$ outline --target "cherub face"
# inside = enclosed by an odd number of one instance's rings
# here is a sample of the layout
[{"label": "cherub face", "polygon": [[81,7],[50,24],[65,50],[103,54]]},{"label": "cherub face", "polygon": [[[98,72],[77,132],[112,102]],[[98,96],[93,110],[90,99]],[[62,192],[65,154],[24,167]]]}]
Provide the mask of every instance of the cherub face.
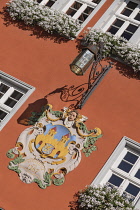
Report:
[{"label": "cherub face", "polygon": [[70,112],[68,118],[69,121],[74,121],[75,120],[77,116],[76,112]]}]

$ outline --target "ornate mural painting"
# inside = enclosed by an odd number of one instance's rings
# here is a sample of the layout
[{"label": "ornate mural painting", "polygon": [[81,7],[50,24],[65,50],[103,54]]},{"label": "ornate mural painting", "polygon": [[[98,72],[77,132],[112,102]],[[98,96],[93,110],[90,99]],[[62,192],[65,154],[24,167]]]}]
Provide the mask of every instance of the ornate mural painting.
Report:
[{"label": "ornate mural painting", "polygon": [[78,114],[78,112],[65,107],[62,111],[52,111],[52,105],[48,104],[45,108],[45,110],[42,114],[38,120],[34,125],[27,128],[22,132],[17,141],[15,147],[11,149],[7,152],[7,156],[12,159],[9,164],[8,168],[18,173],[21,180],[25,183],[37,183],[40,188],[44,189],[52,184],[56,185],[60,185],[64,183],[66,174],[67,174],[78,166],[81,160],[81,151],[85,153],[86,156],[89,156],[96,148],[95,144],[96,140],[102,136],[100,128],[95,128],[92,130],[88,131],[84,123],[88,119],[85,116]]}]

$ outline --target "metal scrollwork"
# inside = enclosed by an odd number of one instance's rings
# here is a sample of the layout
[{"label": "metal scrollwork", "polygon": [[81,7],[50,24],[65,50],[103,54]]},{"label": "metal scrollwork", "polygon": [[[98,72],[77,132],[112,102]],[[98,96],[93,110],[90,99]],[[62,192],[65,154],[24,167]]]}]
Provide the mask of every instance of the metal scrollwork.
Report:
[{"label": "metal scrollwork", "polygon": [[113,62],[109,62],[109,65],[102,66],[100,62],[100,61],[102,57],[100,55],[95,62],[93,64],[89,75],[88,82],[80,85],[76,87],[73,85],[69,87],[65,86],[61,91],[60,99],[65,102],[69,102],[72,101],[77,103],[70,106],[71,109],[72,107],[75,109],[81,109],[93,91],[97,86],[103,77],[112,67]]}]

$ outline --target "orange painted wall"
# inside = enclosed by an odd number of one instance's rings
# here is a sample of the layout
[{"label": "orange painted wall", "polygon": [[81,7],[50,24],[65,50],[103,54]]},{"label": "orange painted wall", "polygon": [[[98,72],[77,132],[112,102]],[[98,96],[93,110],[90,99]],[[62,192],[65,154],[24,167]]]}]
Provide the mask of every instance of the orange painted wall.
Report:
[{"label": "orange painted wall", "polygon": [[[57,43],[52,38],[38,38],[37,35],[33,35],[32,31],[19,28],[12,24],[5,26],[6,21],[3,18],[3,14],[0,14],[0,69],[5,72],[37,88],[3,129],[0,133],[0,159],[1,163],[0,174],[0,187],[1,191],[0,200],[0,206],[6,210],[47,210],[65,210],[69,209],[69,202],[73,200],[73,196],[78,190],[83,189],[86,185],[90,184],[102,167],[123,136],[127,136],[140,143],[139,134],[140,112],[140,99],[139,95],[140,89],[140,81],[136,79],[125,77],[117,70],[115,66],[108,73],[94,92],[80,112],[89,118],[86,124],[90,130],[97,126],[103,130],[103,136],[96,144],[98,148],[88,159],[83,154],[81,164],[73,171],[66,176],[66,180],[63,185],[58,187],[53,185],[44,190],[40,189],[35,183],[31,184],[25,184],[21,182],[16,173],[7,169],[9,160],[6,156],[6,153],[9,149],[14,147],[19,134],[27,127],[18,121],[23,119],[23,115],[29,107],[36,110],[42,105],[49,103],[53,105],[54,110],[61,110],[64,106],[68,106],[72,103],[61,102],[60,97],[60,92],[50,96],[44,100],[44,96],[55,90],[64,86],[79,85],[87,81],[88,72],[82,77],[78,77],[71,72],[69,66],[78,53],[75,40],[73,41]],[[1,0],[0,7],[1,12],[6,2],[5,0]]]}]

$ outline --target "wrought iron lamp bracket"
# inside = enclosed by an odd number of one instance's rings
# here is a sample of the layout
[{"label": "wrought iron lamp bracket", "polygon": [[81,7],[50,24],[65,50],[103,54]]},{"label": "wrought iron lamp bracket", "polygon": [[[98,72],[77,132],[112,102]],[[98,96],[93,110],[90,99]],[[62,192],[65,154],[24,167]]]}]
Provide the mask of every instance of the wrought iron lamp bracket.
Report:
[{"label": "wrought iron lamp bracket", "polygon": [[[98,54],[96,61],[93,63],[91,69],[88,80],[88,87],[86,91],[82,94],[81,98],[77,103],[75,106],[76,109],[81,109],[92,93],[95,88],[96,88],[99,83],[103,78],[103,77],[113,66],[112,67],[113,63],[111,62],[109,62],[109,65],[101,66],[103,65],[99,62],[102,60],[102,55],[100,54]],[[100,64],[100,71],[98,70],[99,68],[98,64],[99,66]]]},{"label": "wrought iron lamp bracket", "polygon": [[[95,59],[93,59],[89,66],[92,64],[92,66],[89,74],[88,81],[76,87],[73,85],[69,87],[65,86],[64,85],[63,89],[59,90],[61,93],[60,97],[62,101],[67,102],[76,102],[76,104],[74,104],[74,103],[69,106],[70,109],[81,109],[92,93],[97,86],[100,82],[105,74],[112,68],[113,63],[109,61],[109,65],[107,65],[103,66],[101,62],[101,61],[103,58],[102,54],[104,45],[103,43],[98,43],[98,46],[90,45],[82,48],[84,49],[85,48],[89,50],[93,54]],[[82,74],[78,74],[78,72],[75,72],[75,69],[71,70],[77,75],[84,75]],[[82,72],[83,73],[87,70],[86,67],[83,71],[79,71],[80,73]],[[76,63],[80,57],[81,60],[81,57],[77,56],[78,58],[74,59],[76,60]],[[71,63],[75,65],[75,62]]]}]

